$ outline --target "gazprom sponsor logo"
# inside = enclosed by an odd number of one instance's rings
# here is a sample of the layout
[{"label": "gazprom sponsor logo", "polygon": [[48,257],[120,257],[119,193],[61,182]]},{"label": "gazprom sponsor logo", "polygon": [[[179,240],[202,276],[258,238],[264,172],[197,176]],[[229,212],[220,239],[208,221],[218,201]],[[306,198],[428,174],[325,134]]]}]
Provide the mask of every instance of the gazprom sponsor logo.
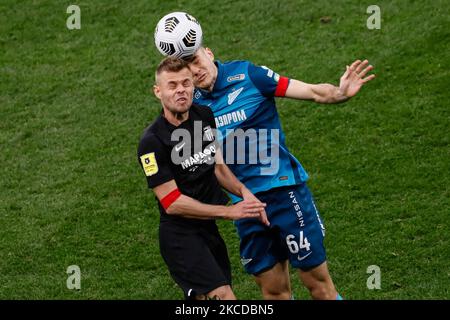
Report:
[{"label": "gazprom sponsor logo", "polygon": [[245,110],[240,110],[229,113],[227,113],[223,115],[215,117],[215,120],[217,128],[231,124],[241,122],[247,119],[247,114],[246,116]]}]

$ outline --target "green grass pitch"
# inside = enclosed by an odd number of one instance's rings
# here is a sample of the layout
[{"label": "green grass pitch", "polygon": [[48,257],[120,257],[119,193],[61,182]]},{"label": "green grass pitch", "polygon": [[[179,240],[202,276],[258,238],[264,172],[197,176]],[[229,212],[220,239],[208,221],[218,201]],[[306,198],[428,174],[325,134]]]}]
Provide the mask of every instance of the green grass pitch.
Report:
[{"label": "green grass pitch", "polygon": [[[245,59],[269,67],[283,75],[309,82],[328,82],[336,84],[346,65],[359,58],[367,58],[375,67],[376,79],[363,88],[357,97],[343,105],[318,105],[313,103],[278,99],[279,112],[290,150],[302,163],[310,175],[309,184],[327,227],[326,245],[331,274],[340,293],[348,299],[450,299],[450,250],[449,246],[450,192],[450,4],[447,0],[345,1],[307,0],[195,1],[85,1],[19,1],[5,0],[0,3],[0,236],[0,299],[183,299],[182,294],[171,279],[159,252],[157,231],[158,215],[156,204],[136,160],[136,148],[142,131],[158,114],[161,107],[151,91],[155,67],[161,58],[153,43],[153,30],[159,18],[172,11],[188,11],[202,23],[205,42],[220,60]],[[235,292],[240,299],[260,299],[261,295],[252,278],[244,273],[239,261],[237,235],[231,222],[221,220],[218,224],[227,243],[232,262]],[[368,4],[377,4],[381,9],[381,30],[369,30],[366,26]],[[66,29],[67,7],[76,3],[81,9],[81,30]],[[77,264],[81,269],[81,290],[68,290],[66,268]],[[381,290],[369,290],[366,285],[370,264],[381,268]],[[309,295],[292,272],[293,289],[296,299],[309,299]]]}]

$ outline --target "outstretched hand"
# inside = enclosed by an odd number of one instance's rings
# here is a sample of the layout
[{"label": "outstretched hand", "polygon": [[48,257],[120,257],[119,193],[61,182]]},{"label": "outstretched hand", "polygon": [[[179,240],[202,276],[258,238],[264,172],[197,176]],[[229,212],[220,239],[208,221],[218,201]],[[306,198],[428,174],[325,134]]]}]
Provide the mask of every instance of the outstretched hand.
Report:
[{"label": "outstretched hand", "polygon": [[340,79],[340,83],[339,88],[341,94],[349,98],[355,96],[364,84],[371,80],[375,78],[374,74],[365,77],[368,72],[373,69],[373,65],[368,65],[368,60],[360,61],[362,60],[357,60],[350,65],[352,66],[347,66],[346,72],[342,76]]}]

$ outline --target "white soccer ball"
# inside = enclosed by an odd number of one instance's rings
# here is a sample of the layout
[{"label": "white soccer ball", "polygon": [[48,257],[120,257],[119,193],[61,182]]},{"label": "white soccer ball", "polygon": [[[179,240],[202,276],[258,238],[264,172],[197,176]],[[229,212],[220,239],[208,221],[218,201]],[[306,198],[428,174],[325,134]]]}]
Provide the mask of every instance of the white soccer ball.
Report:
[{"label": "white soccer ball", "polygon": [[193,55],[202,43],[202,30],[198,21],[192,16],[184,12],[174,12],[166,15],[159,21],[156,27],[154,36],[157,49],[165,56],[172,56],[180,58],[184,58]]}]

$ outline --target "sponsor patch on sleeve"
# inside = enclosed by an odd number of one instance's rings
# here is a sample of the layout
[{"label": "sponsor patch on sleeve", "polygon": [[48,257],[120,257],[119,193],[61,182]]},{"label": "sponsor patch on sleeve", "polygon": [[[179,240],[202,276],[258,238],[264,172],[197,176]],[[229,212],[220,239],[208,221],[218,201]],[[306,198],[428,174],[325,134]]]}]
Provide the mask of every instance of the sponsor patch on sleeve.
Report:
[{"label": "sponsor patch on sleeve", "polygon": [[154,152],[146,154],[145,154],[140,157],[141,162],[146,176],[151,176],[157,173],[159,169],[158,170],[158,165],[156,161],[155,154]]},{"label": "sponsor patch on sleeve", "polygon": [[231,82],[239,80],[244,80],[245,78],[245,74],[236,74],[238,75],[230,76],[227,78],[227,82]]}]

